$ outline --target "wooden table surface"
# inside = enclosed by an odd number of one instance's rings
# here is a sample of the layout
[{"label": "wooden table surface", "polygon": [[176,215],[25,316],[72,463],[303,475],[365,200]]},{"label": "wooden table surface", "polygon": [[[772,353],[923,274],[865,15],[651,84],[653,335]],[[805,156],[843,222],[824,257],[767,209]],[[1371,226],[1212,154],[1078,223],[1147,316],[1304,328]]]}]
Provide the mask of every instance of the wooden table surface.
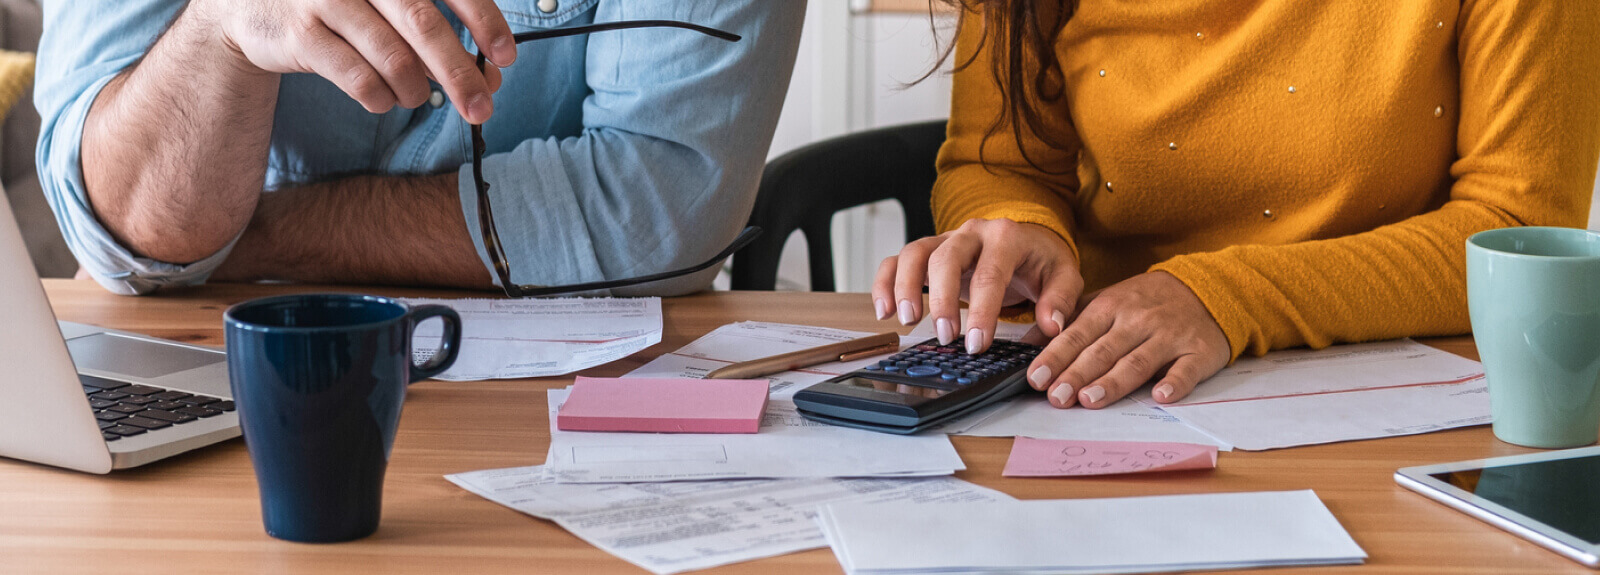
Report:
[{"label": "wooden table surface", "polygon": [[[334,572],[431,573],[642,573],[640,569],[582,542],[552,523],[526,516],[468,493],[443,479],[446,473],[541,464],[549,443],[545,390],[570,385],[571,377],[458,383],[428,381],[411,387],[388,470],[381,527],[374,536],[352,543],[325,545],[287,543],[269,538],[262,529],[255,481],[243,443],[235,440],[130,471],[99,477],[0,458],[0,573],[311,573]],[[1370,557],[1366,565],[1304,569],[1324,573],[1390,572],[1585,573],[1589,571],[1553,553],[1396,486],[1391,474],[1399,467],[1529,452],[1494,439],[1486,426],[1414,436],[1269,451],[1223,453],[1216,470],[1105,478],[1029,479],[1000,477],[1012,441],[1001,438],[952,438],[968,469],[957,476],[1025,499],[1078,498],[1214,492],[1314,489]],[[110,295],[88,281],[48,280],[46,286],[59,318],[209,345],[222,345],[222,311],[232,304],[260,295],[318,290],[310,287],[214,286],[134,299]],[[906,329],[873,320],[865,294],[717,292],[666,300],[664,342],[625,360],[586,371],[585,375],[618,376],[721,325],[740,320],[778,321],[859,330]],[[823,549],[717,568],[716,573],[840,573],[832,553]],[[371,292],[404,297],[463,297],[477,294],[377,288]],[[1430,341],[1443,349],[1476,357],[1468,337]]]}]

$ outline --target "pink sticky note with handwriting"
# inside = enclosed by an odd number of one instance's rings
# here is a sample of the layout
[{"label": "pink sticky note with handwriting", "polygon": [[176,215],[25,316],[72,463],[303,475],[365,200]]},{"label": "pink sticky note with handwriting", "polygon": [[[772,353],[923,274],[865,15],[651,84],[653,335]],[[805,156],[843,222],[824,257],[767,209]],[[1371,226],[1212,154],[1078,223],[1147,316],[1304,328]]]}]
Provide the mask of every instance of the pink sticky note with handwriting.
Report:
[{"label": "pink sticky note with handwriting", "polygon": [[1002,475],[1016,477],[1083,476],[1216,468],[1217,450],[1216,446],[1184,443],[1075,441],[1077,440],[1045,440],[1017,436]]},{"label": "pink sticky note with handwriting", "polygon": [[601,431],[675,433],[757,433],[768,397],[768,382],[764,380],[721,380],[674,378],[592,378],[579,376],[558,413],[557,428],[566,431]]}]

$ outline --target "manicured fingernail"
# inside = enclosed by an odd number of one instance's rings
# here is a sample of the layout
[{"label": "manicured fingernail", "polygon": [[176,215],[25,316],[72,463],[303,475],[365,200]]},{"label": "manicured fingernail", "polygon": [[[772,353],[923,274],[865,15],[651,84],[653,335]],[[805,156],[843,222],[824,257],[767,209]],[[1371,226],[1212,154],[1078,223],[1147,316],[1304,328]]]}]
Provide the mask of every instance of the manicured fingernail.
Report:
[{"label": "manicured fingernail", "polygon": [[1064,330],[1065,326],[1065,321],[1064,314],[1059,310],[1055,310],[1052,314],[1051,318],[1056,324],[1058,333]]},{"label": "manicured fingernail", "polygon": [[1073,391],[1071,386],[1064,383],[1058,385],[1055,389],[1051,391],[1051,398],[1055,400],[1056,405],[1062,407],[1067,406],[1071,400]]},{"label": "manicured fingernail", "polygon": [[1040,366],[1031,373],[1028,378],[1033,387],[1040,390],[1044,389],[1048,384],[1052,374],[1048,366]]},{"label": "manicured fingernail", "polygon": [[977,355],[982,347],[984,336],[984,332],[978,328],[971,328],[966,335],[965,342],[966,352],[970,355]]},{"label": "manicured fingernail", "polygon": [[478,94],[473,96],[469,99],[467,108],[470,116],[476,120],[472,123],[481,124],[487,121],[492,114],[492,103],[486,95],[482,94]]},{"label": "manicured fingernail", "polygon": [[1097,403],[1105,398],[1106,394],[1105,390],[1098,386],[1090,386],[1079,392],[1083,403]]},{"label": "manicured fingernail", "polygon": [[1163,402],[1167,401],[1172,396],[1174,389],[1172,385],[1164,383],[1154,388],[1152,392],[1153,397],[1157,400]]},{"label": "manicured fingernail", "polygon": [[954,341],[955,337],[954,327],[948,318],[938,318],[935,323],[939,341],[941,345],[948,345]]},{"label": "manicured fingernail", "polygon": [[508,36],[500,36],[492,42],[492,50],[496,55],[495,61],[499,67],[508,67],[516,61],[517,53],[512,38]]},{"label": "manicured fingernail", "polygon": [[899,321],[904,325],[909,326],[916,322],[914,310],[909,300],[901,300],[898,305],[899,311]]},{"label": "manicured fingernail", "polygon": [[874,301],[877,318],[879,320],[884,320],[890,318],[892,313],[889,303],[884,299],[878,298]]}]

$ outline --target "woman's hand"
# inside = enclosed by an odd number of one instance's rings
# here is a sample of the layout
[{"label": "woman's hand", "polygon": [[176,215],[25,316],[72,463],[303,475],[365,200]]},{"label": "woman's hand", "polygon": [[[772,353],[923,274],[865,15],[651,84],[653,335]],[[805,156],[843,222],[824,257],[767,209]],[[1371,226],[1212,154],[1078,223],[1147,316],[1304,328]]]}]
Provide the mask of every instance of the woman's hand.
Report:
[{"label": "woman's hand", "polygon": [[1075,402],[1091,408],[1108,406],[1159,375],[1152,394],[1156,402],[1169,403],[1185,397],[1197,384],[1225,366],[1230,358],[1230,345],[1223,332],[1195,294],[1175,277],[1162,271],[1137,275],[1092,295],[1072,323],[1052,340],[1028,368],[1028,381],[1034,389],[1047,390],[1050,403],[1059,408],[1071,407]]},{"label": "woman's hand", "polygon": [[[872,290],[877,317],[883,320],[897,313],[902,324],[914,324],[924,316],[922,290],[925,284],[929,289],[927,316],[933,320],[940,342],[947,345],[964,333],[967,352],[976,354],[990,346],[1002,307],[1033,300],[1038,328],[1045,336],[1059,335],[1072,315],[1084,285],[1072,250],[1056,233],[1045,227],[1002,219],[991,220],[971,219],[953,231],[909,243],[898,256],[887,257],[880,266]],[[969,301],[968,324],[962,331],[959,301]]]}]

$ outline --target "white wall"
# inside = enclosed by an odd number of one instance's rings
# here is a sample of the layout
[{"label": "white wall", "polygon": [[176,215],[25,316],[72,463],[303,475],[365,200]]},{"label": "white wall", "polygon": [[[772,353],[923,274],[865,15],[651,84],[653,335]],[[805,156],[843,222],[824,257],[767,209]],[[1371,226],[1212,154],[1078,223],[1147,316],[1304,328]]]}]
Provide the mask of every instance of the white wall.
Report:
[{"label": "white wall", "polygon": [[1589,222],[1589,229],[1600,231],[1600,174],[1597,174],[1595,193],[1591,203],[1591,208]]}]

